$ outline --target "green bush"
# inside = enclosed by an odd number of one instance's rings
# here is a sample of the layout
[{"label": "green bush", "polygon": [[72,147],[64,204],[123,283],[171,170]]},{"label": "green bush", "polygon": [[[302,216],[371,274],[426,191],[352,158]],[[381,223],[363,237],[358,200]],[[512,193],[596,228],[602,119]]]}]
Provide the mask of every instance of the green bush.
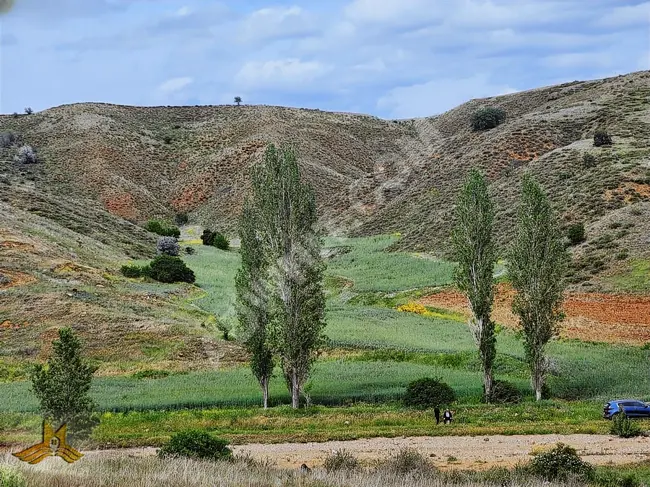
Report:
[{"label": "green bush", "polygon": [[201,239],[204,245],[214,246],[222,250],[229,250],[229,242],[224,235],[218,232],[212,231],[206,228],[201,235]]},{"label": "green bush", "polygon": [[641,430],[639,426],[635,423],[623,413],[618,413],[613,416],[612,421],[610,432],[613,434],[623,438],[629,438],[638,436],[641,434]]},{"label": "green bush", "polygon": [[158,256],[146,267],[141,270],[143,274],[157,281],[165,283],[173,283],[178,282],[195,283],[195,277],[194,272],[178,257],[163,254]]},{"label": "green bush", "polygon": [[506,113],[501,109],[494,107],[485,107],[476,111],[472,116],[471,124],[473,129],[476,131],[487,130],[494,128],[506,121]]},{"label": "green bush", "polygon": [[194,459],[217,460],[229,459],[233,452],[227,447],[228,441],[218,438],[213,437],[209,433],[198,430],[188,430],[174,434],[169,441],[158,451],[158,455],[162,458],[169,457],[186,457]]},{"label": "green bush", "polygon": [[594,167],[596,164],[596,160],[595,156],[589,153],[584,153],[582,161],[583,165],[583,167],[587,168]]},{"label": "green bush", "polygon": [[345,450],[337,450],[327,456],[324,462],[324,468],[329,473],[339,471],[351,471],[359,469],[359,462],[351,453]]},{"label": "green bush", "polygon": [[558,442],[553,449],[541,453],[537,453],[529,465],[530,472],[534,475],[550,481],[557,480],[565,480],[570,476],[576,476],[584,479],[588,479],[592,477],[594,471],[592,466],[581,459],[573,447]]},{"label": "green bush", "polygon": [[612,139],[606,130],[602,129],[597,129],[594,133],[594,147],[607,146],[612,145]]},{"label": "green bush", "polygon": [[131,377],[135,379],[158,379],[168,377],[170,374],[170,372],[166,370],[158,370],[146,369],[133,373]]},{"label": "green bush", "polygon": [[403,400],[405,405],[409,407],[429,408],[437,406],[449,405],[456,400],[456,395],[453,389],[439,378],[422,378],[413,381],[408,384]]},{"label": "green bush", "polygon": [[492,403],[501,404],[512,404],[519,403],[522,399],[522,395],[518,388],[513,384],[509,382],[500,380],[495,380],[493,384],[493,389],[491,399],[490,397]]},{"label": "green bush", "polygon": [[580,222],[579,223],[575,223],[569,226],[567,230],[567,236],[569,241],[572,246],[577,245],[585,241],[586,237],[584,223]]},{"label": "green bush", "polygon": [[0,487],[24,487],[27,485],[22,473],[13,467],[2,465],[4,466],[0,466]]},{"label": "green bush", "polygon": [[175,215],[175,222],[177,226],[181,226],[185,225],[189,222],[189,218],[187,213],[182,212]]},{"label": "green bush", "polygon": [[195,253],[195,249],[193,247],[189,246],[188,245],[185,249],[185,253],[188,255],[193,255]]},{"label": "green bush", "polygon": [[123,265],[120,270],[123,276],[124,276],[128,278],[137,278],[142,277],[142,269],[140,266],[134,265]]},{"label": "green bush", "polygon": [[145,229],[150,232],[154,233],[161,236],[165,236],[179,238],[180,236],[180,230],[176,227],[165,222],[158,220],[150,220],[145,224]]}]

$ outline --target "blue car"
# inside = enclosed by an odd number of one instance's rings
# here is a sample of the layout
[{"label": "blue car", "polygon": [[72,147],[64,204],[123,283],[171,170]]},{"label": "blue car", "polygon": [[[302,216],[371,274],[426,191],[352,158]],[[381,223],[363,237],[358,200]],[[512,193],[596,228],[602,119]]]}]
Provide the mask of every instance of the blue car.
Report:
[{"label": "blue car", "polygon": [[620,400],[616,400],[606,403],[604,408],[603,415],[604,419],[611,419],[616,415],[621,413],[630,418],[650,418],[650,404],[638,400],[630,399],[624,399]]}]

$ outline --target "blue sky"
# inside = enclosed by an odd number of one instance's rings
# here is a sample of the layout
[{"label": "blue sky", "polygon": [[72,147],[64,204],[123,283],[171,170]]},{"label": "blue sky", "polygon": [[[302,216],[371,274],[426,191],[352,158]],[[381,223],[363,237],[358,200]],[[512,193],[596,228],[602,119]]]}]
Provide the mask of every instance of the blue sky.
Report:
[{"label": "blue sky", "polygon": [[241,95],[245,103],[282,105],[367,113],[386,118],[403,118],[438,114],[470,99],[501,94],[569,81],[598,78],[650,69],[650,1],[630,0],[301,0],[268,2],[259,0],[0,0],[0,91],[0,113],[22,112],[27,105],[36,111],[70,102],[96,101],[134,105],[224,104]]}]

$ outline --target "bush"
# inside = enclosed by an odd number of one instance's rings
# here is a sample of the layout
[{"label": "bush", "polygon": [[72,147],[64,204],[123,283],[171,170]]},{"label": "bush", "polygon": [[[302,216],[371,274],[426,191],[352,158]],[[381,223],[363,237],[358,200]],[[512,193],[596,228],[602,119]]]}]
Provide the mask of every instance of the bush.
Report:
[{"label": "bush", "polygon": [[29,145],[24,145],[18,149],[16,156],[14,157],[14,161],[21,164],[34,164],[38,162],[38,157],[35,150]]},{"label": "bush", "polygon": [[623,413],[616,413],[612,419],[612,423],[610,431],[612,435],[613,434],[623,438],[629,438],[638,436],[641,434],[641,430],[639,426],[635,423]]},{"label": "bush", "polygon": [[13,467],[4,465],[0,467],[0,487],[26,487],[26,483],[25,479],[20,471]]},{"label": "bush", "polygon": [[0,148],[9,148],[14,146],[17,142],[17,137],[14,133],[10,132],[3,132],[1,133],[0,134]]},{"label": "bush", "polygon": [[395,456],[393,456],[383,463],[380,467],[383,470],[395,474],[402,475],[415,472],[424,473],[430,473],[435,471],[435,467],[421,454],[416,450],[408,448],[401,448]]},{"label": "bush", "polygon": [[204,245],[214,246],[222,250],[229,250],[229,242],[223,234],[206,229],[205,229],[201,235],[201,239]]},{"label": "bush", "polygon": [[123,276],[127,277],[128,278],[137,278],[142,277],[142,269],[140,266],[132,265],[123,265],[120,270]]},{"label": "bush", "polygon": [[158,254],[163,254],[173,256],[178,256],[180,252],[180,247],[176,238],[168,236],[164,236],[158,238],[157,245],[157,250]]},{"label": "bush", "polygon": [[472,116],[472,128],[476,131],[492,129],[505,122],[506,118],[505,112],[501,109],[493,107],[485,107],[476,111]]},{"label": "bush", "polygon": [[612,145],[612,139],[606,130],[602,129],[597,129],[594,133],[594,147],[607,146]]},{"label": "bush", "polygon": [[218,330],[222,332],[224,341],[229,341],[231,338],[229,334],[231,330],[231,326],[226,322],[222,320],[217,320],[216,327]]},{"label": "bush", "polygon": [[187,213],[179,213],[175,215],[175,222],[177,226],[181,226],[186,225],[189,221],[189,217]]},{"label": "bush", "polygon": [[180,231],[178,228],[168,224],[165,222],[157,220],[150,220],[145,224],[145,229],[150,232],[154,233],[161,236],[168,236],[178,238],[180,237]]},{"label": "bush", "polygon": [[593,474],[593,468],[589,463],[585,462],[580,458],[575,449],[562,443],[557,443],[553,449],[536,454],[534,459],[530,462],[529,467],[530,471],[534,475],[550,481],[557,480],[565,480],[570,476],[575,476],[587,479],[591,478]]},{"label": "bush", "polygon": [[228,441],[218,438],[213,437],[207,432],[196,430],[189,430],[174,434],[169,441],[158,451],[158,455],[162,458],[169,457],[186,457],[194,459],[217,460],[229,459],[233,452],[227,447]]},{"label": "bush", "polygon": [[191,283],[195,283],[195,276],[193,271],[187,267],[185,263],[178,257],[163,254],[158,256],[145,268],[143,268],[143,274],[159,282],[168,283],[182,282]]},{"label": "bush", "polygon": [[581,222],[579,223],[575,223],[568,227],[567,232],[567,236],[571,245],[574,246],[579,244],[585,241],[586,237],[584,224]]},{"label": "bush", "polygon": [[351,453],[345,450],[337,450],[327,456],[324,462],[324,468],[329,473],[339,471],[351,471],[359,469],[359,462]]},{"label": "bush", "polygon": [[195,249],[193,247],[187,246],[185,249],[185,253],[188,255],[193,255],[195,253]]},{"label": "bush", "polygon": [[405,406],[412,407],[428,408],[438,406],[448,405],[452,403],[456,400],[456,395],[452,388],[438,378],[423,378],[412,381],[408,385],[403,399]]},{"label": "bush", "polygon": [[491,403],[504,404],[512,404],[519,403],[522,399],[522,395],[518,388],[513,384],[509,382],[500,380],[495,380],[493,384],[493,390],[491,398]]},{"label": "bush", "polygon": [[583,167],[587,168],[594,167],[596,164],[596,157],[593,155],[589,153],[584,153],[582,161],[583,165]]},{"label": "bush", "polygon": [[26,107],[24,110],[25,114],[29,115],[33,114],[33,109],[30,107]]}]

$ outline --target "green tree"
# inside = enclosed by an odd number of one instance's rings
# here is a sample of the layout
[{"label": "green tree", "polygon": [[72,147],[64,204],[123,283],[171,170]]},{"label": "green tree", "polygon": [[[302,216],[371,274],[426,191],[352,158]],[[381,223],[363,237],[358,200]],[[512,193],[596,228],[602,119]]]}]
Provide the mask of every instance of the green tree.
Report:
[{"label": "green tree", "polygon": [[[40,409],[45,419],[60,424],[67,424],[70,436],[74,438],[83,438],[88,436],[91,430],[97,423],[92,414],[96,407],[95,403],[89,395],[92,377],[97,368],[87,363],[82,357],[80,341],[71,328],[63,328],[59,330],[59,339],[53,341],[53,355],[48,359],[46,367],[38,363],[31,372],[32,390],[40,402]],[[53,424],[54,428],[59,427]]]},{"label": "green tree", "polygon": [[493,365],[496,353],[495,323],[490,319],[494,296],[493,270],[497,259],[495,246],[493,240],[493,225],[495,213],[494,206],[488,192],[488,184],[483,174],[476,169],[472,169],[460,193],[456,208],[456,223],[452,236],[455,258],[459,263],[455,275],[455,282],[458,288],[466,294],[472,315],[469,320],[469,326],[478,348],[483,372],[484,393],[486,402],[490,402],[493,389]]},{"label": "green tree", "polygon": [[242,102],[242,98],[239,96],[235,96],[234,99],[234,101],[239,107]]},{"label": "green tree", "polygon": [[300,174],[294,149],[288,145],[278,149],[271,144],[266,151],[264,163],[254,168],[252,205],[257,213],[258,228],[268,268],[273,316],[271,320],[270,335],[271,342],[281,361],[284,376],[292,397],[292,407],[297,408],[302,389],[309,376],[315,353],[322,343],[322,331],[325,325],[324,316],[325,301],[322,285],[324,266],[320,253],[322,242],[316,231],[317,220],[315,196],[311,187],[300,180]]},{"label": "green tree", "polygon": [[273,373],[274,365],[273,354],[268,341],[268,331],[270,315],[269,304],[269,293],[267,269],[262,241],[257,232],[258,225],[255,212],[249,201],[245,201],[239,225],[241,265],[235,277],[236,301],[236,307],[239,323],[239,334],[250,356],[250,363],[251,369],[262,390],[264,409],[268,408],[269,390],[269,383]]},{"label": "green tree", "polygon": [[546,195],[537,182],[529,175],[524,175],[522,193],[518,214],[518,222],[516,234],[509,252],[508,273],[516,293],[513,303],[513,312],[518,315],[524,334],[524,345],[526,357],[531,373],[531,382],[537,400],[542,399],[542,392],[548,367],[548,360],[545,354],[546,345],[559,331],[559,324],[563,316],[561,309],[565,284],[563,277],[568,263],[568,254],[563,243],[563,237],[560,227]]}]

